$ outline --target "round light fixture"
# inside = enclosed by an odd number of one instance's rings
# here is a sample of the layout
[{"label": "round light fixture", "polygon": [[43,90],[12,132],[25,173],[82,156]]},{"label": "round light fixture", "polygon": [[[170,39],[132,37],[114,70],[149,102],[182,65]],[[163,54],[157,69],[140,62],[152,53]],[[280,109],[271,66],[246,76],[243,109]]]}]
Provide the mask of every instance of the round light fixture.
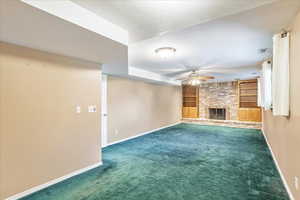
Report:
[{"label": "round light fixture", "polygon": [[176,49],[171,47],[161,47],[163,48],[159,48],[155,50],[156,55],[157,54],[162,58],[167,58],[171,57],[175,55]]}]

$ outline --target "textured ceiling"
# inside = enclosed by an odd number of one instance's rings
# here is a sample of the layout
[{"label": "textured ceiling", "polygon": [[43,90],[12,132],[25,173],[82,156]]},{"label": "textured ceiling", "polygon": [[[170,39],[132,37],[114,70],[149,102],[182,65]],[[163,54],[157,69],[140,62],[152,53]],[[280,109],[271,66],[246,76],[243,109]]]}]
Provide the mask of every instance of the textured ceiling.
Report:
[{"label": "textured ceiling", "polygon": [[[288,24],[291,23],[293,18],[299,9],[300,1],[289,1],[279,1],[240,13],[203,23],[183,30],[177,31],[139,42],[133,44],[129,46],[129,64],[132,66],[155,72],[169,77],[180,78],[183,72],[193,69],[201,69],[201,73],[215,76],[220,80],[244,79],[255,77],[260,66],[259,63],[269,55],[260,53],[260,49],[269,48],[272,52],[272,37],[274,33],[278,32]],[[175,56],[169,59],[161,59],[155,54],[154,50],[163,46],[170,46],[177,49]],[[279,13],[274,11],[280,10]]]},{"label": "textured ceiling", "polygon": [[133,42],[153,37],[165,32],[178,30],[214,19],[233,14],[274,2],[276,0],[108,0],[71,0],[74,2],[82,6],[107,19],[113,23],[117,24],[130,32],[130,40]]},{"label": "textured ceiling", "polygon": [[[73,0],[73,2],[128,30],[131,38],[128,48],[128,65],[127,60],[127,46],[122,45],[119,51],[107,51],[106,47],[110,45],[114,48],[120,47],[116,44],[102,45],[105,38],[98,35],[37,10],[24,5],[17,0],[0,0],[5,3],[1,13],[2,24],[1,40],[35,48],[42,48],[47,51],[60,53],[93,61],[102,61],[106,63],[111,60],[115,61],[126,58],[122,65],[125,69],[129,65],[137,71],[142,70],[145,76],[156,73],[155,75],[176,79],[187,75],[191,69],[199,69],[201,74],[214,76],[221,81],[250,78],[258,75],[259,64],[267,55],[261,54],[259,50],[267,48],[271,51],[273,34],[286,27],[293,19],[299,10],[300,0],[280,0],[276,1],[266,0],[184,0],[179,1],[163,0],[105,0]],[[177,49],[175,56],[168,59],[161,59],[154,53],[155,49],[169,45]],[[9,17],[12,12],[19,14],[14,17]],[[117,70],[114,75],[122,75]],[[16,9],[23,11],[16,13]],[[22,37],[17,34],[22,32]],[[64,0],[55,0],[59,2]]]},{"label": "textured ceiling", "polygon": [[[300,0],[238,0],[188,0],[165,0],[161,1],[147,0],[113,0],[109,1],[93,0],[72,0],[76,3],[115,23],[129,31],[131,41],[129,44],[129,66],[153,72],[176,79],[188,75],[191,69],[200,69],[200,74],[212,75],[221,81],[240,79],[245,79],[255,77],[259,74],[260,62],[269,55],[260,53],[260,49],[269,48],[270,53],[272,50],[272,37],[274,33],[278,32],[289,24],[299,9]],[[169,59],[162,59],[155,55],[154,50],[165,46],[170,46],[177,49],[175,56]]]}]

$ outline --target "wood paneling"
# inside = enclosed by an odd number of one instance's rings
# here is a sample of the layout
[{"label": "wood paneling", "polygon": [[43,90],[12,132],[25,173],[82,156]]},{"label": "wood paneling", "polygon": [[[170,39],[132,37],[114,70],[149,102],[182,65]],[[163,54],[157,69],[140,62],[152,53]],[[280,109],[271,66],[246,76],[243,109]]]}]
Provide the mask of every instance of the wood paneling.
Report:
[{"label": "wood paneling", "polygon": [[183,107],[183,113],[182,111],[183,115],[183,118],[198,118],[198,108],[196,107]]},{"label": "wood paneling", "polygon": [[182,113],[182,117],[185,118],[198,118],[199,116],[199,111],[198,107],[199,103],[198,91],[198,87],[194,86],[184,85],[183,88],[182,93],[183,91],[183,100]]},{"label": "wood paneling", "polygon": [[261,122],[262,120],[261,113],[261,109],[259,108],[239,108],[238,113],[238,118],[240,121],[244,121]]}]

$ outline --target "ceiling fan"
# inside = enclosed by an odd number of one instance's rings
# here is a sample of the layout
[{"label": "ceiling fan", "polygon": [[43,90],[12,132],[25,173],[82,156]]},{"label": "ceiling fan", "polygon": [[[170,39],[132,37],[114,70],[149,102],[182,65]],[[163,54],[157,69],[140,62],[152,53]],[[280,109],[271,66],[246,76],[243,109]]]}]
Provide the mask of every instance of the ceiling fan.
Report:
[{"label": "ceiling fan", "polygon": [[236,68],[230,67],[232,68],[224,67],[217,67],[212,65],[206,66],[196,66],[182,65],[181,67],[177,67],[173,69],[165,69],[164,72],[170,72],[164,74],[177,80],[182,80],[188,78],[193,72],[193,77],[196,74],[200,76],[219,76],[237,73],[240,69],[241,68]]},{"label": "ceiling fan", "polygon": [[183,83],[184,84],[198,85],[202,82],[204,82],[215,78],[212,76],[208,76],[199,74],[196,70],[192,70],[187,77],[179,78],[175,79],[177,80],[181,80]]},{"label": "ceiling fan", "polygon": [[176,70],[172,71],[167,75],[174,77],[172,78],[176,80],[181,80],[183,84],[185,84],[198,85],[202,83],[213,79],[217,79],[220,77],[231,75],[235,74],[248,69],[248,67],[239,68],[235,67],[217,67],[212,65],[208,66],[199,66],[201,67],[194,66],[190,66],[182,65],[185,67],[175,71]]}]

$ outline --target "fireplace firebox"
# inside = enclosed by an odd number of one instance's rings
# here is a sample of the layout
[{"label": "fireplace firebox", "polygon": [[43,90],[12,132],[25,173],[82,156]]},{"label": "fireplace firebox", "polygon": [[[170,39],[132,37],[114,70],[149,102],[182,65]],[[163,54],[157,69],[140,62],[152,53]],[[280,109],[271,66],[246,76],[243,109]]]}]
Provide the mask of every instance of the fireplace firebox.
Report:
[{"label": "fireplace firebox", "polygon": [[222,120],[226,120],[226,109],[224,108],[209,108],[209,118],[211,119]]}]

